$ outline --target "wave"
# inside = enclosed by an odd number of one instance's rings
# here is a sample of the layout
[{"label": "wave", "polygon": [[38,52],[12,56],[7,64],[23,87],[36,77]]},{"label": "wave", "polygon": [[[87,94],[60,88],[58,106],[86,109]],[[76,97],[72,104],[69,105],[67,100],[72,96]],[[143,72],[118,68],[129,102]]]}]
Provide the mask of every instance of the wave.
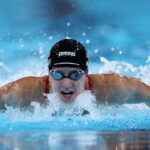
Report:
[{"label": "wave", "polygon": [[[60,100],[56,94],[48,94],[48,99],[49,97],[50,103],[46,106],[40,106],[40,104],[36,102],[32,103],[33,111],[26,110],[24,111],[18,108],[13,108],[7,105],[7,109],[5,112],[1,112],[0,115],[1,128],[6,130],[6,126],[9,130],[11,129],[18,130],[18,126],[25,129],[34,128],[36,123],[36,128],[41,128],[41,127],[52,130],[53,129],[66,129],[64,130],[77,129],[75,130],[82,129],[112,130],[143,129],[150,129],[149,125],[150,121],[150,107],[143,103],[139,104],[134,104],[112,105],[105,104],[99,105],[96,104],[96,100],[90,91],[86,91],[79,95],[76,101],[71,105],[70,104],[66,105]],[[84,109],[86,109],[90,114],[82,115]]]}]

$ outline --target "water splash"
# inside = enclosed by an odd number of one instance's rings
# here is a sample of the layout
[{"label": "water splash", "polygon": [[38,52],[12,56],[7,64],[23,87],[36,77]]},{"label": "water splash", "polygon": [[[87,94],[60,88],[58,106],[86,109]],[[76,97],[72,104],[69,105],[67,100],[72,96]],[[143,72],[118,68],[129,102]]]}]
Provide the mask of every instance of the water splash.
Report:
[{"label": "water splash", "polygon": [[70,117],[77,116],[81,117],[84,110],[87,110],[90,114],[91,116],[96,115],[97,112],[98,114],[98,111],[95,98],[90,91],[85,91],[79,95],[76,100],[76,101],[71,104],[67,104],[63,103],[55,93],[53,94],[47,94],[48,98],[48,102],[47,106],[42,106],[37,102],[32,102],[31,105],[33,109],[32,110],[32,111],[27,110],[23,111],[19,108],[15,108],[6,105],[6,109],[8,109],[4,112],[1,112],[1,119],[6,119],[13,122],[35,122],[46,121],[50,121],[55,117],[69,116]]},{"label": "water splash", "polygon": [[[6,130],[6,129],[13,130],[18,130],[18,127],[22,129],[19,130],[24,130],[31,129],[36,127],[37,129],[42,128],[42,130],[46,129],[53,130],[63,129],[64,130],[78,130],[78,129],[82,130],[86,129],[103,130],[116,130],[139,129],[150,129],[149,122],[150,124],[150,107],[143,103],[139,104],[133,104],[113,105],[109,105],[105,104],[97,106],[95,98],[90,91],[86,91],[79,95],[76,101],[71,105],[66,105],[60,100],[56,94],[49,94],[48,97],[51,103],[45,107],[42,106],[38,103],[35,102],[31,104],[34,108],[32,112],[28,110],[22,111],[18,108],[13,108],[9,106],[5,112],[1,112],[0,115],[1,129]],[[82,115],[84,109],[86,109],[91,114]]]},{"label": "water splash", "polygon": [[97,99],[93,96],[95,95],[92,95],[91,91],[83,91],[85,92],[81,93],[73,103],[69,103],[67,104],[60,100],[57,94],[49,94],[48,97],[50,101],[50,105],[48,106],[49,108],[47,109],[53,109],[53,113],[61,115],[82,115],[83,111],[85,110],[89,112],[91,116],[94,112],[94,115],[97,109],[96,100]]},{"label": "water splash", "polygon": [[[122,129],[120,130],[135,129],[150,129],[150,107],[145,104],[134,104],[112,105],[97,105],[95,98],[90,91],[86,91],[79,95],[75,102],[70,105],[66,105],[60,100],[56,94],[48,94],[49,101],[48,105],[44,107],[40,105],[40,104],[36,102],[32,103],[33,111],[26,110],[22,111],[21,109],[8,106],[6,112],[0,112],[0,121],[1,125],[0,126],[2,129],[6,129],[6,128],[11,130],[15,128],[22,127],[22,130],[26,128],[33,128],[36,126],[37,128],[62,129],[87,129],[110,130],[117,130]],[[144,66],[140,66],[136,67],[131,64],[125,63],[127,62],[110,61],[103,57],[101,60],[104,64],[99,70],[99,73],[117,73],[125,75],[132,75],[139,78],[144,82],[150,85],[150,68],[149,64]],[[41,70],[38,66],[37,69],[33,71],[21,70],[13,75],[7,80],[7,82],[25,76],[31,75],[35,76],[39,76],[47,74],[47,69],[46,67]],[[84,109],[91,113],[90,114],[82,115]],[[6,82],[6,81],[1,79],[3,85]]]},{"label": "water splash", "polygon": [[102,73],[113,73],[125,75],[132,76],[137,78],[149,85],[150,85],[150,66],[149,64],[144,66],[141,65],[136,67],[131,64],[124,62],[114,61],[110,61],[107,59],[103,57],[100,57],[100,61],[104,63],[104,64],[99,70],[100,75]]}]

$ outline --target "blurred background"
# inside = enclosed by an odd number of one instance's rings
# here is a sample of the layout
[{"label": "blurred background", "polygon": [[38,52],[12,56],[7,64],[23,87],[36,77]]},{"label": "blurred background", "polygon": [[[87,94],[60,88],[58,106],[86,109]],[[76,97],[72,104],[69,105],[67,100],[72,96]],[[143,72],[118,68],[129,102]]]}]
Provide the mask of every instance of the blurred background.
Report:
[{"label": "blurred background", "polygon": [[[48,74],[47,59],[50,49],[56,42],[65,38],[72,38],[81,42],[88,49],[90,62],[89,69],[89,73],[118,73],[124,75],[137,77],[144,82],[150,85],[150,0],[63,0],[0,0],[0,87],[9,82],[27,76],[40,76]],[[84,104],[93,110],[93,119],[89,117],[84,119],[72,118],[68,120],[68,116],[60,116],[60,120],[55,117],[50,117],[52,112],[49,106],[45,108],[41,107],[38,103],[34,103],[35,109],[34,113],[27,111],[23,112],[17,108],[7,107],[6,113],[0,112],[0,147],[4,145],[6,150],[8,146],[16,145],[16,150],[19,147],[35,146],[44,144],[44,149],[46,144],[55,148],[58,146],[65,147],[66,143],[70,142],[69,146],[74,146],[74,149],[78,149],[74,143],[82,143],[80,150],[84,144],[87,148],[92,145],[102,146],[102,143],[108,144],[104,141],[102,133],[98,130],[121,130],[125,131],[138,130],[145,131],[147,137],[143,139],[143,134],[139,133],[139,142],[135,137],[125,134],[125,140],[127,137],[129,142],[138,143],[141,147],[141,143],[148,144],[144,141],[149,141],[149,137],[150,121],[150,107],[145,104],[130,105],[130,104],[106,106],[100,105],[97,112],[97,107],[92,107],[91,103],[87,103],[93,99],[87,95],[82,95],[85,97],[80,99],[81,104],[85,100]],[[78,132],[73,134],[64,134],[60,129],[71,130],[91,130],[90,134]],[[125,146],[122,133],[116,138],[111,136],[111,139],[115,139],[115,144],[117,138],[121,139],[117,142]],[[58,102],[53,97],[54,103]],[[53,133],[54,129],[59,130]],[[109,141],[107,134],[104,134]],[[70,107],[66,110],[70,112]],[[85,106],[83,104],[81,108]]]},{"label": "blurred background", "polygon": [[[145,66],[149,67],[150,61],[150,0],[117,0],[113,1],[109,0],[12,0],[1,0],[0,3],[0,86],[9,81],[17,79],[17,78],[29,75],[43,75],[47,74],[47,57],[50,49],[53,44],[58,41],[65,38],[72,38],[77,40],[84,44],[89,53],[90,63],[90,73],[96,73],[115,72],[117,69],[108,70],[108,66],[103,65],[107,63],[118,62],[122,67],[125,61],[125,66],[132,71],[132,75],[137,76],[137,74],[133,72],[141,66]],[[124,75],[131,75],[127,70]],[[109,67],[112,68],[111,64]]]}]

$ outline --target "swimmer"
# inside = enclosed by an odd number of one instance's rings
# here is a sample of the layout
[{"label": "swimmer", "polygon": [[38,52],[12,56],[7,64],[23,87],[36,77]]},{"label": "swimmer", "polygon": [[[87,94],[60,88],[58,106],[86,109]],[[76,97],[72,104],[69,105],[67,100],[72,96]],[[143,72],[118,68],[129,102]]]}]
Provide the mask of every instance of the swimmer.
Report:
[{"label": "swimmer", "polygon": [[96,97],[97,104],[107,103],[108,104],[138,103],[143,102],[149,105],[150,99],[150,86],[149,86],[142,82],[138,79],[131,77],[122,76],[117,74],[88,74],[88,55],[87,51],[83,45],[79,42],[75,40],[71,39],[64,39],[55,44],[51,49],[48,59],[48,75],[37,77],[31,76],[22,78],[16,81],[7,84],[0,88],[0,105],[1,109],[5,109],[5,104],[10,105],[16,107],[21,107],[28,108],[32,101],[38,101],[41,105],[47,103],[47,99],[46,94],[52,93],[56,93],[63,102],[67,104],[70,104],[74,102],[79,94],[86,90],[90,90],[92,94]]}]

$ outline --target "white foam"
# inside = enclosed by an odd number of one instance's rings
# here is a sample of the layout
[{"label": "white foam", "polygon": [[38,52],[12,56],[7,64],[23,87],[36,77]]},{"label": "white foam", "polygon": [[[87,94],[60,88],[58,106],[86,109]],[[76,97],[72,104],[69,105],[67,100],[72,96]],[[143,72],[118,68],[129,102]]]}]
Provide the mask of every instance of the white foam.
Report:
[{"label": "white foam", "polygon": [[104,63],[104,65],[99,69],[99,73],[115,73],[119,74],[123,73],[136,72],[137,70],[137,68],[130,64],[125,62],[111,61],[110,61],[107,59],[103,57],[100,57],[100,61]]},{"label": "white foam", "polygon": [[[58,127],[82,127],[86,128],[86,126],[88,127],[93,126],[93,124],[98,127],[103,128],[107,126],[115,125],[116,123],[119,128],[119,123],[120,121],[125,122],[130,122],[129,126],[132,126],[132,121],[136,125],[140,122],[142,123],[145,117],[148,121],[150,118],[150,107],[143,103],[141,104],[134,104],[112,105],[101,105],[97,106],[95,102],[95,97],[89,92],[91,91],[87,91],[83,93],[82,93],[72,105],[67,105],[65,104],[60,100],[56,94],[50,94],[47,96],[51,99],[51,103],[45,107],[41,106],[40,105],[40,104],[36,102],[32,103],[32,105],[34,108],[32,112],[28,110],[24,111],[18,108],[15,108],[8,106],[6,111],[0,113],[0,118],[1,122],[15,122],[13,123],[22,122],[34,122],[48,122],[48,121],[52,123]],[[82,116],[83,110],[84,109],[85,109],[91,113],[89,114]],[[70,122],[68,120],[69,118]]]},{"label": "white foam", "polygon": [[60,115],[82,115],[83,111],[86,110],[90,112],[88,113],[92,114],[90,115],[95,114],[95,113],[97,109],[96,100],[94,96],[92,95],[91,91],[83,91],[85,92],[81,93],[73,103],[69,103],[67,104],[65,103],[61,100],[59,98],[56,93],[52,94],[48,94],[48,98],[50,102],[49,108],[47,109],[53,109],[53,113],[56,113]]},{"label": "white foam", "polygon": [[27,110],[23,111],[19,108],[15,108],[6,105],[7,110],[5,112],[1,113],[0,112],[1,119],[6,119],[13,122],[35,122],[46,121],[50,121],[56,117],[60,117],[60,119],[63,119],[62,115],[63,116],[69,116],[73,117],[74,116],[78,116],[79,118],[82,116],[83,110],[87,110],[90,114],[90,118],[91,117],[97,116],[95,115],[98,114],[98,109],[96,104],[96,100],[95,98],[90,91],[86,91],[84,92],[78,96],[75,102],[71,104],[66,104],[62,101],[61,101],[57,95],[58,94],[48,94],[49,104],[45,106],[41,106],[38,102],[32,102],[31,105],[33,109],[33,111],[31,111]]},{"label": "white foam", "polygon": [[144,66],[140,65],[141,66],[136,67],[131,64],[124,62],[114,61],[110,61],[104,57],[100,57],[100,61],[104,63],[104,64],[99,70],[100,75],[102,73],[115,73],[125,75],[131,76],[135,77],[139,79],[145,83],[149,85],[150,85],[150,66],[149,64]]}]

